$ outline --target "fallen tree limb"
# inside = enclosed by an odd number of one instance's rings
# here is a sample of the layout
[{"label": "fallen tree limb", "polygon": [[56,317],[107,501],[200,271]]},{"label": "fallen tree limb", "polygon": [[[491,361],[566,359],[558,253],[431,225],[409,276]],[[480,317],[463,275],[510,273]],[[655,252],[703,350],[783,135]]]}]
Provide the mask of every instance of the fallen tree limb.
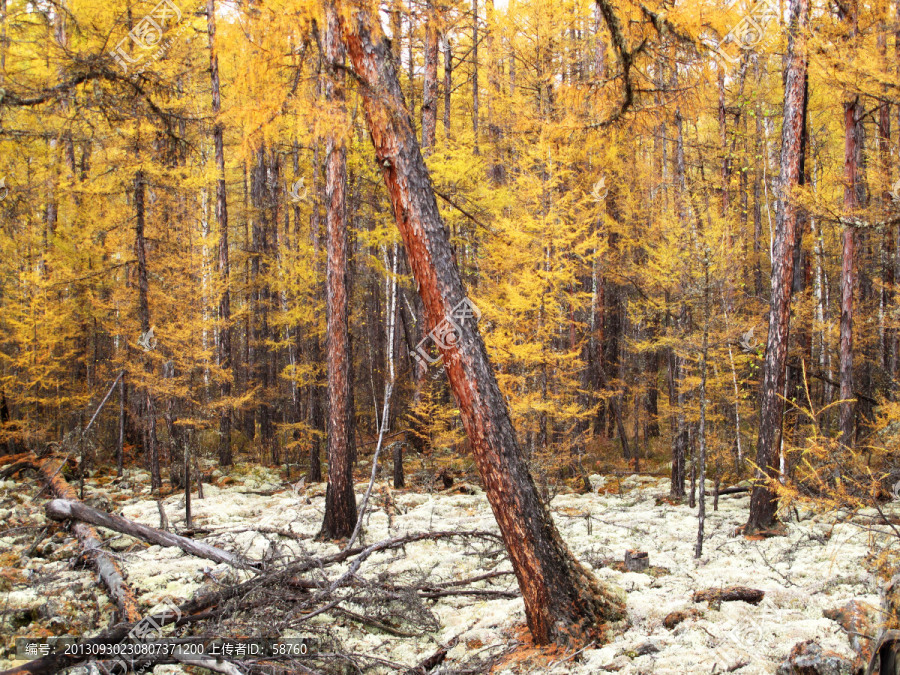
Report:
[{"label": "fallen tree limb", "polygon": [[[89,660],[88,656],[79,656],[61,653],[45,656],[28,662],[22,665],[0,672],[0,675],[51,675]],[[135,623],[125,623],[117,625],[111,629],[104,631],[94,638],[85,639],[80,643],[87,645],[116,644],[124,640]]]},{"label": "fallen tree limb", "polygon": [[[150,616],[156,625],[161,627],[173,624],[177,626],[200,620],[197,615],[204,611],[206,615],[202,619],[218,617],[218,613],[205,611],[221,603],[248,592],[258,585],[258,579],[253,580],[218,591],[204,594],[179,606],[182,616],[178,619],[170,612]],[[90,660],[91,649],[80,649],[68,654],[54,654],[35,659],[17,667],[0,672],[0,675],[52,675]],[[140,619],[139,615],[136,620],[118,624],[102,632],[95,637],[81,640],[79,645],[92,645],[117,644],[125,640]]]},{"label": "fallen tree limb", "polygon": [[406,671],[405,675],[426,675],[442,664],[450,650],[454,648],[458,642],[458,637],[455,637],[446,644],[442,646],[433,654],[424,660],[414,668]]},{"label": "fallen tree limb", "polygon": [[[303,560],[277,571],[258,575],[245,582],[203,594],[179,606],[181,617],[177,619],[171,612],[152,617],[159,627],[170,625],[178,626],[213,619],[222,619],[225,603],[246,596],[261,588],[276,589],[283,585],[289,586],[299,578],[296,576],[314,569],[319,570],[345,561],[354,556],[359,556],[351,568],[355,574],[364,559],[377,552],[400,548],[413,542],[461,537],[472,537],[498,540],[500,535],[486,531],[460,531],[420,533],[403,535],[368,546],[338,552],[323,558]],[[50,675],[86,662],[90,657],[58,654],[39,658],[12,669],[0,672],[0,675]],[[81,640],[82,644],[117,644],[125,639],[140,617],[134,621],[119,624],[112,628],[102,632],[97,637]],[[336,609],[346,598],[339,598],[307,615],[320,614]],[[336,588],[355,579],[354,575],[343,575],[328,588]],[[483,577],[504,575],[506,572],[493,572]],[[75,527],[92,528],[84,523],[76,523]],[[89,650],[74,650],[78,653],[90,653]],[[48,467],[49,473],[53,474],[54,467]],[[304,668],[302,672],[317,672]],[[480,579],[476,577],[467,581],[472,582]]]},{"label": "fallen tree limb", "polygon": [[0,466],[4,466],[24,461],[28,461],[34,464],[34,456],[31,452],[26,452],[13,455],[9,455],[0,457]]},{"label": "fallen tree limb", "polygon": [[731,487],[725,488],[718,490],[718,495],[722,496],[734,494],[747,493],[751,492],[751,488],[747,486],[735,486]]},{"label": "fallen tree limb", "polygon": [[21,461],[16,462],[0,471],[0,479],[5,479],[15,474],[20,471],[27,469],[36,469],[34,462],[29,459],[25,459]]},{"label": "fallen tree limb", "polygon": [[208,544],[133,522],[121,517],[92,508],[80,502],[66,499],[56,499],[47,504],[46,513],[49,518],[56,520],[73,519],[109,529],[150,543],[168,547],[177,547],[189,554],[242,569],[259,570],[259,564],[232,553],[219,549]]},{"label": "fallen tree limb", "polygon": [[731,586],[726,588],[714,589],[709,589],[698,591],[693,594],[693,602],[704,602],[717,603],[733,601],[743,601],[754,605],[758,605],[765,595],[764,591],[741,586]]},{"label": "fallen tree limb", "polygon": [[[77,522],[71,527],[81,545],[83,555],[88,559],[98,572],[111,597],[115,601],[121,618],[129,622],[136,622],[141,618],[137,601],[129,586],[125,582],[123,573],[114,558],[102,550],[102,542],[96,530],[88,524]],[[35,464],[50,489],[59,499],[80,504],[74,489],[69,485],[59,471],[61,465],[57,466],[52,459],[34,459]]]},{"label": "fallen tree limb", "polygon": [[474,596],[490,598],[512,599],[521,597],[520,591],[505,591],[489,589],[464,589],[452,590],[448,589],[438,590],[431,590],[426,588],[418,590],[420,598],[435,599],[454,596]]}]

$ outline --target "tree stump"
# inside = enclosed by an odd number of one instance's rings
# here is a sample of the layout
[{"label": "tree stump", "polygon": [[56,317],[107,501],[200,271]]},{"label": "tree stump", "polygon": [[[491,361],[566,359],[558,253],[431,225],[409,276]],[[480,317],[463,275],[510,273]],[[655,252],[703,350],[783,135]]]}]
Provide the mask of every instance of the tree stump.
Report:
[{"label": "tree stump", "polygon": [[627,571],[636,572],[646,571],[649,567],[649,556],[647,552],[628,549],[625,553],[625,566]]}]

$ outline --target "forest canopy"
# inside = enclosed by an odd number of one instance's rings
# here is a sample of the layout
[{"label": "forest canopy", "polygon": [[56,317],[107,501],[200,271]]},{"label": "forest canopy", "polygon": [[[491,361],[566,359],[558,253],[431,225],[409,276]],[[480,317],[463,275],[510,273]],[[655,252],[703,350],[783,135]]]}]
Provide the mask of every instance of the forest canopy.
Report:
[{"label": "forest canopy", "polygon": [[[157,497],[203,478],[203,465],[264,464],[327,486],[321,538],[355,541],[372,487],[358,503],[352,483],[389,464],[395,489],[474,482],[485,488],[524,596],[529,629],[538,643],[565,640],[549,614],[563,613],[575,634],[597,619],[621,620],[624,605],[568,553],[545,506],[560,491],[592,492],[590,475],[650,472],[670,478],[668,500],[700,505],[696,557],[703,551],[706,485],[752,492],[744,533],[769,535],[801,500],[853,511],[897,496],[900,346],[897,280],[900,262],[900,3],[808,0],[505,0],[203,0],[0,0],[0,446],[6,454],[75,458],[79,480],[102,468],[144,467]],[[549,570],[559,570],[560,605],[544,598]],[[553,541],[546,561],[529,555]]]}]

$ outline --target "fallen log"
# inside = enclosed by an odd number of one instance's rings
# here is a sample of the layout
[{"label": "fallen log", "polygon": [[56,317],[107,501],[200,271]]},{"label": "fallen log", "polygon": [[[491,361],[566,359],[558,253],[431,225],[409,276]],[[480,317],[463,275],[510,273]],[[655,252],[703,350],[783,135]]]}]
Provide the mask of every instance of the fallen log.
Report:
[{"label": "fallen log", "polygon": [[[486,531],[460,531],[456,532],[434,532],[403,535],[368,546],[345,550],[317,559],[300,561],[283,570],[254,577],[247,581],[203,594],[179,606],[180,619],[169,612],[152,617],[155,626],[182,625],[212,619],[219,619],[225,603],[242,597],[257,589],[264,588],[277,588],[283,585],[300,585],[295,575],[343,562],[354,556],[367,557],[375,552],[399,548],[407,544],[421,541],[460,537],[478,537],[494,540],[499,538],[498,534]],[[73,649],[72,653],[80,656],[61,654],[45,656],[8,670],[0,672],[0,675],[50,675],[91,660],[90,649]],[[102,632],[98,636],[81,640],[79,644],[117,644],[126,638],[135,625],[136,621],[121,624]],[[507,572],[493,572],[482,576],[438,586],[445,587],[460,583],[469,583],[511,573]],[[333,587],[348,582],[353,576],[344,574]],[[359,566],[355,563],[353,569],[354,573]]]},{"label": "fallen log", "polygon": [[95,509],[80,502],[69,499],[56,499],[47,504],[46,513],[49,518],[56,520],[72,519],[102,527],[151,543],[167,547],[177,547],[189,554],[242,569],[259,570],[259,564],[232,553],[201,542],[130,521],[124,518]]},{"label": "fallen log", "polygon": [[[61,653],[42,657],[13,668],[0,672],[0,675],[51,675],[89,660],[90,656]],[[96,637],[83,640],[78,644],[89,645],[117,644],[123,641],[134,626],[134,622],[117,625],[101,633]],[[91,653],[85,647],[84,654]]]},{"label": "fallen log", "polygon": [[0,479],[5,479],[25,469],[35,469],[36,467],[34,463],[31,459],[24,459],[24,460],[16,462],[0,470]]},{"label": "fallen log", "polygon": [[[140,619],[140,612],[136,598],[124,579],[124,576],[116,560],[102,549],[102,542],[96,530],[88,524],[77,522],[71,527],[81,545],[82,553],[94,567],[118,608],[120,619],[133,623]],[[59,470],[65,461],[58,463],[49,458],[44,459],[34,458],[34,462],[53,494],[60,499],[80,504],[75,491],[66,481]]]},{"label": "fallen log", "polygon": [[[177,626],[189,623],[197,619],[199,614],[203,618],[217,618],[217,614],[206,610],[251,591],[259,585],[259,579],[254,579],[235,586],[204,594],[179,606],[181,617],[177,618],[170,612],[149,616],[155,626],[162,627],[173,624]],[[0,672],[0,675],[52,675],[85,662],[93,658],[91,649],[81,647],[70,652],[48,655],[13,668]],[[117,644],[125,640],[140,620],[140,616],[136,620],[118,624],[100,633],[96,637],[83,639],[77,644],[86,645]]]},{"label": "fallen log", "polygon": [[723,488],[718,491],[718,495],[721,496],[734,494],[747,493],[751,492],[752,487],[746,486],[732,486],[734,487]]},{"label": "fallen log", "polygon": [[24,461],[28,461],[33,464],[34,462],[34,456],[31,452],[26,452],[13,455],[9,455],[0,457],[0,466],[4,466]]},{"label": "fallen log", "polygon": [[449,651],[457,645],[458,641],[458,637],[454,637],[447,644],[440,646],[437,651],[413,668],[406,671],[405,675],[425,675],[431,672],[443,663]]},{"label": "fallen log", "polygon": [[737,601],[743,601],[757,606],[762,600],[765,594],[764,591],[741,586],[730,586],[730,587],[715,589],[709,589],[698,591],[693,594],[693,602],[708,602],[712,604],[717,604],[722,602]]},{"label": "fallen log", "polygon": [[900,671],[900,630],[885,630],[880,636],[865,671],[865,675],[897,675]]},{"label": "fallen log", "polygon": [[851,648],[856,654],[854,665],[855,671],[863,671],[870,660],[874,646],[874,640],[879,622],[878,609],[858,600],[851,600],[840,607],[823,610],[823,617],[835,621],[846,634]]}]

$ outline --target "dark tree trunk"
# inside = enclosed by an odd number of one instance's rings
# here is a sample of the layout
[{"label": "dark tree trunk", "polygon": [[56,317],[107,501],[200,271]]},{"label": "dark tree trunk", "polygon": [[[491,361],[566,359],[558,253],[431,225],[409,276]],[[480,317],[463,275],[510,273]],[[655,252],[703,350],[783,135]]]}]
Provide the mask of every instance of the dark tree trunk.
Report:
[{"label": "dark tree trunk", "polygon": [[[756,297],[761,298],[763,294],[762,253],[762,208],[763,192],[762,188],[763,172],[763,160],[756,162],[756,167],[753,173],[753,188],[754,208],[753,213],[754,231],[753,240],[754,262],[753,270],[754,280],[754,292]],[[762,150],[761,140],[763,136],[763,108],[760,94],[757,98],[754,111],[755,125],[753,152],[753,158],[760,158]],[[754,64],[756,77],[757,91],[761,93],[762,70],[757,57]]]},{"label": "dark tree trunk", "polygon": [[752,493],[747,530],[752,531],[769,527],[774,522],[777,505],[776,495],[767,481],[776,480],[778,475],[778,458],[781,446],[784,401],[783,397],[788,345],[793,274],[793,256],[797,215],[791,192],[800,181],[801,143],[803,131],[806,71],[805,33],[808,20],[808,0],[792,0],[788,55],[786,66],[781,160],[771,278],[771,299],[767,345],[762,375],[760,426],[757,451],[757,482]]},{"label": "dark tree trunk", "polygon": [[506,403],[498,385],[472,314],[458,312],[466,297],[429,177],[389,54],[388,46],[368,11],[353,3],[353,14],[341,13],[342,30],[360,87],[371,135],[414,275],[431,324],[435,326],[453,316],[461,328],[456,344],[441,349],[453,393],[457,401],[485,489],[502,534],[523,595],[529,628],[536,643],[565,642],[584,633],[591,634],[605,622],[625,617],[622,597],[602,585],[574,558],[562,540],[524,462],[510,420]]},{"label": "dark tree trunk", "polygon": [[[880,365],[893,381],[896,375],[895,349],[896,329],[885,325],[885,317],[888,308],[893,306],[895,296],[894,292],[895,276],[895,261],[894,254],[896,225],[891,224],[884,227],[881,257],[881,267],[882,285],[880,302],[883,309],[881,324]],[[885,101],[879,107],[877,130],[877,141],[879,153],[879,167],[883,187],[881,195],[881,203],[884,211],[888,210],[892,202],[890,190],[892,170],[891,157],[891,124],[890,120],[891,104]],[[887,67],[886,49],[887,45],[887,27],[881,26],[879,34],[878,45],[883,64]]]},{"label": "dark tree trunk", "polygon": [[[320,537],[332,539],[351,536],[356,525],[357,513],[352,477],[352,407],[350,374],[351,356],[349,337],[348,240],[346,212],[346,152],[343,137],[332,135],[328,137],[326,166],[327,328],[326,355],[329,399],[327,427],[328,484],[326,494],[326,509]],[[326,99],[342,106],[345,98],[343,67],[344,55],[336,9],[328,7],[325,46],[327,62]]]},{"label": "dark tree trunk", "polygon": [[[134,181],[135,221],[135,250],[138,270],[138,317],[143,335],[148,335],[151,327],[148,295],[149,287],[145,235],[145,187],[143,170],[137,170]],[[143,435],[145,456],[151,475],[151,485],[154,490],[162,488],[157,440],[155,403],[152,393],[148,388],[145,392],[144,423]],[[145,361],[145,370],[152,373],[152,363],[148,357]]]},{"label": "dark tree trunk", "polygon": [[[315,432],[324,432],[325,425],[322,412],[322,395],[319,381],[316,377],[308,386],[308,396],[307,419],[309,427],[313,432],[309,452],[309,467],[308,478],[310,482],[320,482],[322,478],[321,455],[321,434]],[[314,257],[313,265],[316,279],[321,279],[320,248],[321,225],[320,218],[321,192],[321,182],[320,141],[316,140],[313,156],[313,174],[312,207],[310,219],[310,236]],[[321,348],[318,333],[314,330],[310,340],[312,363],[322,363]],[[321,291],[321,282],[317,281],[316,288]]]},{"label": "dark tree trunk", "polygon": [[[117,475],[119,477],[123,476],[124,458],[125,420],[126,419],[125,410],[126,402],[125,377],[123,373],[119,383],[119,414],[118,433],[116,451]],[[2,404],[5,408],[5,397]]]},{"label": "dark tree trunk", "polygon": [[392,461],[393,459],[393,483],[395,488],[405,488],[405,479],[403,465],[403,445],[400,441],[394,444]]},{"label": "dark tree trunk", "polygon": [[472,32],[472,66],[473,70],[472,79],[472,119],[474,154],[479,154],[478,144],[479,116],[478,53],[478,0],[472,0],[473,25]]},{"label": "dark tree trunk", "polygon": [[445,33],[443,37],[444,77],[444,92],[443,90],[444,102],[443,121],[446,137],[449,138],[451,133],[451,117],[452,71],[453,67],[452,62],[452,49],[449,34]]},{"label": "dark tree trunk", "polygon": [[[674,409],[672,425],[673,435],[671,448],[672,460],[670,488],[670,498],[682,501],[685,497],[686,465],[689,435],[684,413],[686,400],[683,384],[684,359],[678,354],[674,347],[669,347],[669,368],[670,404],[674,404]],[[686,172],[683,127],[683,119],[679,108],[675,112],[676,131],[676,145],[674,157],[675,197],[675,210],[682,227],[687,228],[688,213],[686,195]],[[686,330],[687,316],[686,306],[682,304],[678,315],[674,321],[675,334],[680,335]]]},{"label": "dark tree trunk", "polygon": [[[660,435],[658,400],[659,396],[659,387],[660,353],[658,349],[654,349],[647,357],[646,375],[647,379],[647,389],[645,401],[645,406],[647,414],[646,437],[649,446],[649,439],[659,437]],[[653,318],[648,337],[654,340],[658,338],[659,318]]]},{"label": "dark tree trunk", "polygon": [[[808,289],[811,276],[810,256],[803,246],[803,239],[810,226],[810,219],[806,209],[798,208],[795,240],[793,254],[793,268],[792,293],[794,297],[802,296]],[[799,185],[804,186],[809,184],[809,174],[806,159],[809,133],[808,123],[809,81],[808,72],[804,82],[803,118],[800,151]],[[805,388],[801,369],[792,368],[787,371],[787,395],[793,406],[805,405]],[[795,343],[798,347],[799,357],[803,362],[810,363],[812,355],[812,336],[811,332],[812,320],[808,323],[801,320],[796,335]],[[789,417],[796,427],[802,420],[798,410],[794,410]],[[789,431],[792,425],[785,419],[781,427]]]},{"label": "dark tree trunk", "polygon": [[[223,126],[217,118],[213,129],[213,135],[217,176],[216,191],[216,216],[219,232],[218,261],[218,272],[222,286],[222,294],[219,300],[219,335],[218,364],[222,371],[221,395],[225,400],[231,396],[230,370],[232,361],[231,346],[231,320],[229,278],[229,247],[227,201],[224,152]],[[207,23],[210,55],[212,106],[213,114],[218,117],[221,111],[220,84],[216,46],[215,0],[207,0]],[[231,437],[232,419],[232,410],[229,406],[224,408],[220,414],[219,464],[226,466],[232,463]]]}]

